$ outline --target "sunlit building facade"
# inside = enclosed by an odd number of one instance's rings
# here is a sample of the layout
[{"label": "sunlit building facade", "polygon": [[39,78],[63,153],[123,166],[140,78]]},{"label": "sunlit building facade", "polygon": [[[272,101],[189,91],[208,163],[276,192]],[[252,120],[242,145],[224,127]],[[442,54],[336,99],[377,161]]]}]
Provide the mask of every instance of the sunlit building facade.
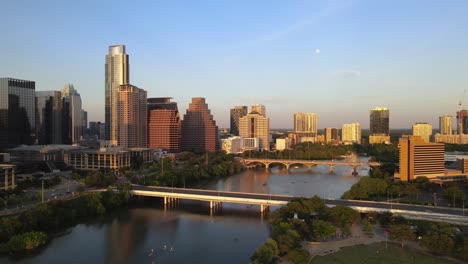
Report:
[{"label": "sunlit building facade", "polygon": [[64,116],[62,120],[63,125],[62,130],[63,138],[62,143],[67,144],[72,144],[77,143],[81,140],[83,131],[83,116],[82,103],[80,95],[74,88],[73,84],[66,84],[63,88],[61,92],[62,98],[62,107],[64,112]]},{"label": "sunlit building facade", "polygon": [[214,152],[219,149],[218,136],[218,128],[205,100],[205,98],[199,97],[194,97],[192,100],[181,123],[182,131],[182,151],[189,151],[197,153],[210,152]]},{"label": "sunlit building facade", "polygon": [[258,145],[259,149],[270,150],[270,134],[269,119],[262,115],[258,112],[254,110],[245,116],[240,119],[239,132],[241,137],[246,138],[258,138]]},{"label": "sunlit building facade", "polygon": [[359,123],[353,123],[349,124],[344,124],[342,127],[342,142],[347,144],[356,143],[360,144],[361,142],[361,127]]},{"label": "sunlit building facade", "polygon": [[317,124],[318,120],[317,115],[316,113],[305,113],[299,112],[301,113],[294,113],[294,132],[301,135],[302,136],[313,137],[317,136]]},{"label": "sunlit building facade", "polygon": [[235,106],[234,108],[230,109],[230,132],[232,135],[239,136],[239,119],[247,114],[247,106]]},{"label": "sunlit building facade", "polygon": [[169,152],[174,153],[180,152],[181,148],[181,121],[180,116],[176,102],[172,102],[170,97],[164,98],[148,98],[148,147],[162,149]]},{"label": "sunlit building facade", "polygon": [[444,115],[439,117],[439,134],[444,135],[452,135],[453,131],[453,117],[449,115]]},{"label": "sunlit building facade", "polygon": [[125,45],[115,45],[109,47],[109,52],[106,56],[105,71],[105,134],[106,140],[110,140],[115,146],[118,142],[119,130],[119,114],[118,116],[119,108],[119,100],[118,96],[119,90],[119,86],[127,84],[130,82],[129,71],[129,57],[126,53],[126,49]]},{"label": "sunlit building facade", "polygon": [[432,134],[432,125],[427,123],[417,123],[412,126],[412,135],[414,136],[418,136],[423,140],[426,142],[430,142],[430,138]]},{"label": "sunlit building facade", "polygon": [[118,106],[119,104],[118,120],[119,124],[118,145],[125,148],[146,147],[147,145],[147,92],[132,85],[128,84],[119,86],[119,91],[118,95],[119,101]]}]

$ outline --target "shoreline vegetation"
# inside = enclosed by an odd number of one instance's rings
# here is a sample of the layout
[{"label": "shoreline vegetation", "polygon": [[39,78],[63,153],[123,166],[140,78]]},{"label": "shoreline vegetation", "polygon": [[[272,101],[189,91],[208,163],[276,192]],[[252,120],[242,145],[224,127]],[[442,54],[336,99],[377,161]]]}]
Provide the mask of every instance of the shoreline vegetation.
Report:
[{"label": "shoreline vegetation", "polygon": [[0,255],[27,255],[47,244],[49,237],[67,228],[75,225],[92,217],[102,216],[107,212],[111,212],[128,205],[129,199],[129,185],[120,185],[117,192],[110,189],[101,193],[85,193],[70,200],[60,200],[38,205],[35,209],[12,216],[5,216],[0,218]]}]

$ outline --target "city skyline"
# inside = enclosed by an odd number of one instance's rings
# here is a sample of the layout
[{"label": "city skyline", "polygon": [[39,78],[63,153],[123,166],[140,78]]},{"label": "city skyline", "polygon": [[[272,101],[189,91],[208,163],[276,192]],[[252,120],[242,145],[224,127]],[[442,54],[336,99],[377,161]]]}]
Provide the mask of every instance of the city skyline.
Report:
[{"label": "city skyline", "polygon": [[59,90],[64,83],[73,83],[80,92],[89,121],[104,121],[104,68],[102,57],[110,45],[124,44],[131,59],[133,84],[148,91],[148,97],[174,97],[184,113],[192,97],[205,97],[210,103],[214,118],[222,129],[229,127],[229,109],[236,105],[264,104],[268,109],[272,128],[292,128],[291,115],[295,112],[313,112],[320,116],[320,127],[341,127],[343,123],[359,122],[364,129],[369,127],[368,109],[383,104],[393,112],[389,129],[404,128],[409,129],[415,122],[427,122],[438,128],[438,117],[444,114],[455,115],[460,99],[466,107],[464,91],[468,85],[468,80],[463,71],[468,67],[468,39],[464,25],[468,23],[465,13],[468,3],[455,1],[448,5],[441,2],[421,3],[352,1],[275,3],[250,3],[244,2],[211,4],[143,3],[132,5],[113,2],[114,10],[130,10],[129,14],[139,13],[139,19],[110,19],[116,11],[102,12],[109,3],[72,3],[44,1],[40,3],[30,2],[26,5],[16,2],[4,2],[6,21],[0,27],[9,37],[0,43],[0,55],[5,63],[0,66],[1,76],[36,81],[36,91]]}]

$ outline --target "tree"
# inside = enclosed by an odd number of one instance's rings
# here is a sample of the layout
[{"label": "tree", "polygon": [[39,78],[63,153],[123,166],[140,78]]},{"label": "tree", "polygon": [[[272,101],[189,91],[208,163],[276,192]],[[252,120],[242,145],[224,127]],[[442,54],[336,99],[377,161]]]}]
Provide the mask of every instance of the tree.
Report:
[{"label": "tree", "polygon": [[300,238],[299,234],[295,231],[290,223],[282,222],[278,223],[280,224],[273,225],[272,230],[272,238],[276,240],[277,241],[280,252],[281,256],[282,255],[286,254],[289,250],[300,247]]},{"label": "tree", "polygon": [[336,228],[330,223],[325,221],[319,220],[314,220],[312,225],[313,227],[313,231],[314,237],[318,240],[325,240],[332,237],[336,232]]},{"label": "tree", "polygon": [[294,249],[290,251],[289,251],[287,255],[287,257],[291,262],[295,264],[299,264],[306,263],[309,257],[309,253],[307,250],[301,249]]},{"label": "tree", "polygon": [[455,203],[458,201],[462,201],[465,200],[465,193],[456,185],[450,185],[449,187],[443,190],[444,199],[445,198],[448,200],[453,200],[452,206],[455,207]]},{"label": "tree", "polygon": [[333,221],[337,225],[341,227],[346,227],[344,226],[350,225],[356,221],[360,219],[360,214],[356,211],[351,208],[342,205],[338,205],[330,209],[330,215]]},{"label": "tree", "polygon": [[256,250],[252,256],[251,258],[252,262],[252,263],[265,264],[275,263],[275,261],[278,257],[279,255],[279,251],[278,246],[275,240],[271,239],[268,239],[265,243],[258,248]]},{"label": "tree", "polygon": [[400,243],[401,247],[404,247],[406,241],[411,240],[413,240],[415,237],[411,229],[408,225],[395,225],[390,228],[390,239],[393,240],[397,241]]},{"label": "tree", "polygon": [[25,233],[18,235],[13,236],[8,242],[5,247],[7,251],[11,253],[18,252],[35,249],[36,248],[43,245],[47,242],[47,236],[45,233],[41,232],[27,232],[29,233]]}]

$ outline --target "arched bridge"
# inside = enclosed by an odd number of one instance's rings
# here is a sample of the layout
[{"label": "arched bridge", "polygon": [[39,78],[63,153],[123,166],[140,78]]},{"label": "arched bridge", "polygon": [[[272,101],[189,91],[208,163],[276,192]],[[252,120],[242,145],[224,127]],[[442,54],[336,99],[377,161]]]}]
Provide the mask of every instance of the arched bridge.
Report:
[{"label": "arched bridge", "polygon": [[252,158],[244,159],[244,165],[250,165],[255,163],[259,164],[263,164],[268,170],[271,164],[281,164],[285,166],[289,171],[290,166],[295,165],[302,165],[306,166],[310,170],[313,166],[320,165],[325,165],[329,167],[332,172],[335,166],[342,165],[349,166],[353,168],[353,174],[357,174],[357,168],[364,166],[376,167],[382,165],[378,162],[361,162],[341,161],[319,160],[301,160],[279,159],[270,159]]}]

